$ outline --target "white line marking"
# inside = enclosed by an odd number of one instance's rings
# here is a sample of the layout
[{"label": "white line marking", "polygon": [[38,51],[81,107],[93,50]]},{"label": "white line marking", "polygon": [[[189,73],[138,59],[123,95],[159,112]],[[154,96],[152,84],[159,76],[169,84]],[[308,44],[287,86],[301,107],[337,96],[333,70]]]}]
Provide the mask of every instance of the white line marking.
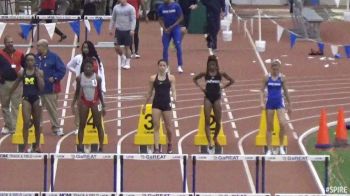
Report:
[{"label": "white line marking", "polygon": [[[69,72],[68,75],[65,92],[65,99],[66,99],[68,99],[68,95],[71,84],[70,86],[72,74],[72,72]],[[74,133],[74,131],[73,131],[60,138],[56,146],[56,153],[59,153],[61,144],[66,138]],[[54,169],[53,180],[53,184],[55,184],[55,180],[57,171],[58,159],[55,159],[54,162],[54,166],[53,171]],[[61,126],[65,125],[64,124],[66,113],[66,109],[62,109],[62,117],[60,123]],[[75,56],[76,48],[75,46],[72,50],[71,57],[71,59]],[[76,45],[77,43],[77,37],[75,34],[73,44]],[[63,104],[64,107],[67,107],[68,102],[65,100]],[[51,193],[51,184],[49,190]]]},{"label": "white line marking", "polygon": [[239,137],[237,130],[236,131],[236,126],[234,121],[234,117],[230,106],[229,103],[229,99],[228,101],[227,95],[225,90],[222,90],[222,94],[224,98],[225,99],[223,99],[227,110],[228,118],[232,121],[231,126],[233,129],[233,133],[236,138],[237,138],[238,135]]},{"label": "white line marking", "polygon": [[[121,154],[121,144],[124,140],[126,138],[132,134],[136,133],[136,130],[129,132],[122,136],[118,142],[117,145],[117,154]],[[120,184],[119,182],[121,181],[120,170],[120,159],[118,159],[117,162],[117,181],[116,179],[117,185],[117,193],[120,193]]]},{"label": "white line marking", "polygon": [[239,135],[237,130],[234,130],[234,136],[235,138],[239,138]]},{"label": "white line marking", "polygon": [[118,109],[117,114],[118,121],[117,122],[117,135],[120,136],[121,134],[121,127],[122,123],[120,119],[121,119],[122,115],[121,114],[121,109],[120,109],[122,105],[121,104],[121,95],[122,91],[121,80],[121,59],[120,55],[117,55],[117,61],[118,73],[117,90],[117,105]]},{"label": "white line marking", "polygon": [[298,136],[296,132],[294,131],[293,130],[293,135],[294,139],[296,139],[297,141],[298,137]]},{"label": "white line marking", "polygon": [[[252,193],[256,193],[254,182],[249,168],[248,164],[246,160],[245,161],[244,159],[243,164],[247,178],[248,178],[249,185]],[[242,143],[243,143],[244,140],[250,135],[254,133],[258,132],[258,130],[255,130],[251,132],[247,134],[246,134],[239,140],[238,145],[239,150],[241,155],[245,155],[245,154]]]}]

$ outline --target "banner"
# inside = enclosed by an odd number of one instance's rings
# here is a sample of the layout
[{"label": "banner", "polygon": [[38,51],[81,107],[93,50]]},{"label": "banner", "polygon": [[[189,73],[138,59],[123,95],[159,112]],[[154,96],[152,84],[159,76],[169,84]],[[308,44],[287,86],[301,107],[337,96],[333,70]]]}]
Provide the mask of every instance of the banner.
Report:
[{"label": "banner", "polygon": [[32,29],[32,24],[21,23],[20,26],[21,30],[21,34],[23,37],[23,38],[27,40],[29,34]]},{"label": "banner", "polygon": [[284,29],[284,28],[279,25],[277,25],[277,42],[279,42],[282,36]]},{"label": "banner", "polygon": [[84,24],[88,32],[92,31],[91,30],[91,27],[89,21],[86,19],[84,19]]},{"label": "banner", "polygon": [[56,23],[46,23],[44,24],[49,35],[50,39],[52,39],[55,31],[56,25]]},{"label": "banner", "polygon": [[70,22],[69,21],[70,26],[74,33],[78,36],[80,35],[80,21],[78,20]]},{"label": "banner", "polygon": [[93,24],[98,35],[100,35],[103,22],[103,20],[101,19],[95,19],[94,21],[93,19]]},{"label": "banner", "polygon": [[0,39],[2,35],[6,26],[6,23],[0,22]]},{"label": "banner", "polygon": [[297,37],[294,33],[290,32],[290,44],[291,48],[293,48],[296,42]]}]

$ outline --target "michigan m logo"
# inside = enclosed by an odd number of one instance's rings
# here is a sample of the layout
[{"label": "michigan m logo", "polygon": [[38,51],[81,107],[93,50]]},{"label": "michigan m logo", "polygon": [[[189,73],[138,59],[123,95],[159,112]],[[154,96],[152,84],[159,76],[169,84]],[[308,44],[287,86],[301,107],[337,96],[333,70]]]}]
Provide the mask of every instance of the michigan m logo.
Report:
[{"label": "michigan m logo", "polygon": [[36,78],[32,77],[30,78],[25,78],[25,82],[24,80],[25,84],[26,85],[34,85],[35,79]]}]

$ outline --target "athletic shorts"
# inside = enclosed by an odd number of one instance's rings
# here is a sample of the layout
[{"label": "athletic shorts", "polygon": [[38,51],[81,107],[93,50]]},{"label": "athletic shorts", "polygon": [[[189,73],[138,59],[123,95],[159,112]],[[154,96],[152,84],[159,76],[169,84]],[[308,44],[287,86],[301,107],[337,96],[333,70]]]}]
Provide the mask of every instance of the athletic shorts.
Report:
[{"label": "athletic shorts", "polygon": [[275,110],[279,109],[284,108],[284,104],[282,99],[268,99],[266,103],[266,109],[269,110]]},{"label": "athletic shorts", "polygon": [[130,35],[130,30],[126,31],[124,31],[116,30],[115,33],[115,45],[119,45],[130,46],[132,42],[132,39]]},{"label": "athletic shorts", "polygon": [[152,107],[153,108],[158,109],[162,111],[170,111],[172,110],[171,103],[165,103],[157,102],[153,102]]}]

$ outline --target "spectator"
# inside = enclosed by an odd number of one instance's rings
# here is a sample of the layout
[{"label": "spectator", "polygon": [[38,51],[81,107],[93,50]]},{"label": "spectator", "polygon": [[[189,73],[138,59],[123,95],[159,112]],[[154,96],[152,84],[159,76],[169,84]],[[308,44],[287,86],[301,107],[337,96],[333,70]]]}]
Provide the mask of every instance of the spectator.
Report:
[{"label": "spectator", "polygon": [[18,111],[18,107],[21,100],[21,96],[22,92],[21,87],[17,88],[13,93],[11,97],[9,97],[9,93],[11,88],[15,82],[17,75],[18,71],[23,67],[24,61],[24,56],[22,52],[14,48],[13,42],[13,38],[9,36],[5,36],[4,41],[5,48],[2,50],[0,50],[0,98],[4,121],[5,124],[1,131],[2,134],[14,133],[16,127]]},{"label": "spectator", "polygon": [[45,85],[41,95],[42,101],[50,115],[51,119],[52,129],[53,133],[59,136],[65,135],[63,131],[59,124],[57,113],[57,108],[58,94],[60,91],[60,80],[64,77],[66,70],[65,66],[62,61],[60,57],[56,54],[50,51],[48,45],[48,41],[44,39],[40,39],[37,44],[37,51],[36,60],[39,69],[43,70],[44,76]]}]

